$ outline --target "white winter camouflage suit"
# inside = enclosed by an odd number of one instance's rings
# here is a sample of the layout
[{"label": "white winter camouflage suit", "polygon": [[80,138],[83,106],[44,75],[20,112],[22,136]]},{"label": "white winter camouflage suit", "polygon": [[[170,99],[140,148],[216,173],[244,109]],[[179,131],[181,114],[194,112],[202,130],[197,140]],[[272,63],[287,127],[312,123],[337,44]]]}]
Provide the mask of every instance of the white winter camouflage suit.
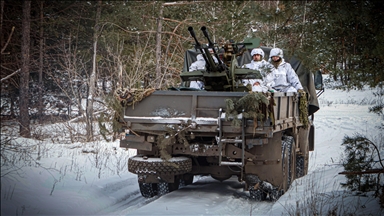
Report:
[{"label": "white winter camouflage suit", "polygon": [[[202,54],[199,54],[196,56],[197,60],[190,65],[189,70],[190,72],[198,70],[205,70],[206,68],[206,63],[204,58]],[[190,84],[190,88],[204,89],[204,83],[201,81],[191,81]],[[215,56],[212,56],[215,63],[218,63],[218,61]]]},{"label": "white winter camouflage suit", "polygon": [[[260,48],[256,48],[252,50],[251,55],[252,56],[256,54],[257,54],[261,55],[261,59],[260,61],[256,61],[252,60],[250,63],[243,65],[243,68],[248,68],[254,70],[258,70],[264,79],[267,75],[268,74],[270,74],[273,69],[273,65],[263,59],[264,55],[264,51]],[[252,91],[262,92],[266,92],[269,89],[265,80],[257,79],[243,79],[242,82],[244,86],[247,86],[249,83],[252,87]],[[257,81],[260,85],[254,85]]]},{"label": "white winter camouflage suit", "polygon": [[[268,74],[264,80],[265,83],[267,83],[266,85],[271,87],[276,90],[282,92],[297,92],[297,90],[302,89],[304,89],[303,88],[298,77],[296,73],[290,64],[283,59],[283,53],[281,49],[277,48],[273,48],[270,53],[270,57],[274,56],[278,56],[281,58],[281,62],[278,66],[278,67],[273,69],[272,73]],[[272,61],[271,58],[270,61]]]},{"label": "white winter camouflage suit", "polygon": [[[266,74],[270,74],[273,66],[268,62],[263,59],[264,60],[259,61],[256,61],[252,60],[251,63],[246,64],[242,67],[247,68],[254,70],[258,70],[264,79],[268,75]],[[265,80],[257,79],[244,79],[243,81],[242,79],[243,85],[247,86],[249,83],[252,87],[252,91],[256,91],[260,92],[260,91],[264,92],[268,91],[268,86]],[[257,81],[260,85],[261,86],[256,86],[254,85]]]}]

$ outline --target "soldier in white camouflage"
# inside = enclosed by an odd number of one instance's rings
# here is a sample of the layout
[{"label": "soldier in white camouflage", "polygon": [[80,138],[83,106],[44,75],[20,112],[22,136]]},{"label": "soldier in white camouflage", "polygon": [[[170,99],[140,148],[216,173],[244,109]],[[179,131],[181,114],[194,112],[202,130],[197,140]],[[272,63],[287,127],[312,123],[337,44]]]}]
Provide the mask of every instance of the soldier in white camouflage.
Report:
[{"label": "soldier in white camouflage", "polygon": [[274,66],[274,70],[265,78],[266,85],[272,87],[274,90],[282,92],[296,92],[304,90],[298,77],[298,76],[290,64],[283,59],[283,51],[279,48],[273,48],[270,52],[270,63]]},{"label": "soldier in white camouflage", "polygon": [[[269,62],[265,61],[264,58],[265,55],[263,50],[260,48],[256,48],[251,51],[252,60],[250,63],[243,65],[243,68],[248,68],[254,70],[258,70],[262,76],[263,78],[269,73],[270,73],[272,67]],[[252,87],[252,91],[263,92],[264,92],[268,91],[268,87],[265,84],[264,80],[260,79],[244,79],[243,81],[242,79],[243,85],[247,86],[249,83]]]}]

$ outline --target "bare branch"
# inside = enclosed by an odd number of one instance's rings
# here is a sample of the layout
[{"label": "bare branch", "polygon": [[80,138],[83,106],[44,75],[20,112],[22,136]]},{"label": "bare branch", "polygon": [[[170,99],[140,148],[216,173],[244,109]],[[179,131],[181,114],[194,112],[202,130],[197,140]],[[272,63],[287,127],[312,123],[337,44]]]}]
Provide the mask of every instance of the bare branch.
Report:
[{"label": "bare branch", "polygon": [[[157,32],[153,30],[141,31],[130,31],[114,23],[108,22],[104,22],[104,26],[105,24],[109,24],[117,27],[123,31],[127,33],[136,34],[141,34],[148,33],[153,34],[151,33],[155,34]],[[176,37],[180,37],[179,38],[187,40],[187,38],[180,35],[174,34],[173,32],[163,31],[162,30],[162,34],[166,34],[173,35]]]},{"label": "bare branch", "polygon": [[194,2],[187,1],[184,1],[180,2],[171,2],[163,3],[163,6],[168,6],[183,5],[195,4],[202,3],[209,3],[211,2],[203,1],[192,1]]},{"label": "bare branch", "polygon": [[350,175],[356,175],[369,174],[384,173],[384,169],[368,169],[370,170],[360,171],[344,171],[337,174]]},{"label": "bare branch", "polygon": [[5,45],[4,46],[1,50],[1,54],[5,54],[2,52],[4,52],[8,45],[13,34],[15,27],[13,26],[10,34]]},{"label": "bare branch", "polygon": [[15,71],[11,74],[3,78],[2,78],[0,82],[2,82],[6,80],[15,75],[21,71],[21,69],[19,69]]}]

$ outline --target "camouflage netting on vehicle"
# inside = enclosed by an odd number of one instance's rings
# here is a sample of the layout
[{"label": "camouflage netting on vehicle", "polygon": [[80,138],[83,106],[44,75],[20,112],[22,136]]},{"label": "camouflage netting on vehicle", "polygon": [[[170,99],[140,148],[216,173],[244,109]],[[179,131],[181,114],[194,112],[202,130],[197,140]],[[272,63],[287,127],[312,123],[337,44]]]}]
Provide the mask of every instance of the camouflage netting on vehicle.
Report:
[{"label": "camouflage netting on vehicle", "polygon": [[299,118],[300,122],[303,124],[304,128],[308,128],[309,124],[308,115],[308,105],[307,94],[304,92],[300,92],[301,96],[299,100],[299,111],[300,109]]},{"label": "camouflage netting on vehicle", "polygon": [[269,92],[265,93],[259,92],[251,92],[234,102],[232,99],[226,99],[226,107],[225,114],[226,112],[225,119],[228,121],[232,121],[232,125],[239,128],[241,124],[241,120],[237,118],[240,111],[245,118],[253,118],[254,122],[254,131],[258,126],[258,121],[264,121],[268,118],[272,119],[272,124],[275,125],[274,111],[273,107],[275,103],[271,93]]},{"label": "camouflage netting on vehicle", "polygon": [[124,88],[117,88],[114,93],[114,96],[120,101],[123,106],[134,106],[135,103],[140,101],[147,97],[155,91],[155,89],[154,88],[142,89],[141,88],[139,89],[134,88],[130,89]]},{"label": "camouflage netting on vehicle", "polygon": [[186,137],[186,129],[190,127],[192,123],[188,122],[186,124],[174,125],[170,126],[166,128],[167,132],[162,135],[157,136],[157,145],[159,149],[160,157],[165,160],[167,161],[172,158],[172,157],[168,151],[168,146],[171,146],[176,143],[184,144],[185,147],[189,147],[189,143]]}]

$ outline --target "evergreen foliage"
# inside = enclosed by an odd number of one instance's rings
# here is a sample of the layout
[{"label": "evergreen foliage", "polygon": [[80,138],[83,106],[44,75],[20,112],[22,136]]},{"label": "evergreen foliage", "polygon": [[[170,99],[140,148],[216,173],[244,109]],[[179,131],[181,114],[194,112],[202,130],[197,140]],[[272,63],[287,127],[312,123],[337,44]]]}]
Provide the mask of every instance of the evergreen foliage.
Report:
[{"label": "evergreen foliage", "polygon": [[226,99],[225,102],[226,102],[225,119],[227,121],[231,121],[234,127],[241,127],[241,119],[238,118],[239,113],[242,113],[243,117],[249,119],[254,119],[254,129],[256,129],[258,125],[258,121],[265,121],[269,116],[274,121],[273,111],[273,107],[275,104],[273,98],[270,93],[254,92],[250,92],[235,102],[231,99]]},{"label": "evergreen foliage", "polygon": [[[384,107],[384,94],[383,83],[380,83],[377,88],[377,92],[375,92],[373,93],[376,98],[376,103],[374,106],[370,107],[369,108],[369,112],[375,113],[380,116],[380,117],[384,119],[384,111],[383,113]],[[382,129],[384,129],[384,124],[382,124]]]},{"label": "evergreen foliage", "polygon": [[[103,138],[107,141],[111,141],[111,139],[107,137],[113,136],[112,137],[112,141],[113,141],[118,138],[118,135],[123,132],[122,129],[123,116],[124,112],[122,104],[117,98],[110,96],[109,96],[105,98],[105,99],[108,110],[111,110],[111,112],[102,112],[98,118],[97,121],[98,121],[99,131]],[[108,127],[111,126],[111,128]]]},{"label": "evergreen foliage", "polygon": [[189,143],[187,137],[186,129],[190,127],[190,123],[192,122],[187,122],[187,123],[176,126],[170,126],[166,128],[167,132],[157,137],[156,143],[158,148],[159,148],[159,153],[161,158],[167,161],[172,158],[171,154],[169,153],[173,150],[171,150],[171,146],[177,142],[182,144],[187,148],[189,147]]},{"label": "evergreen foliage", "polygon": [[307,35],[304,39],[301,56],[305,57],[305,53],[318,53],[314,56],[310,55],[310,58],[313,58],[312,65],[317,65],[325,72],[329,72],[335,80],[339,80],[344,84],[340,88],[350,89],[355,88],[361,89],[364,85],[368,84],[372,87],[377,86],[379,82],[384,80],[384,75],[380,72],[384,65],[384,45],[384,29],[381,23],[384,22],[384,1],[317,1],[308,4],[308,12],[306,24],[306,32],[311,32],[311,35]]},{"label": "evergreen foliage", "polygon": [[[363,135],[357,134],[352,137],[345,136],[342,143],[345,147],[345,154],[343,160],[343,164],[345,171],[351,173],[346,175],[347,179],[347,182],[341,185],[353,191],[366,192],[375,190],[375,196],[379,197],[379,201],[382,208],[384,208],[384,186],[380,178],[380,172],[376,172],[375,174],[360,174],[359,172],[370,170],[379,167],[384,170],[383,161],[380,154],[378,146],[382,146],[383,142],[377,145]],[[383,91],[382,84],[379,84],[378,91],[373,95],[377,98],[375,106],[369,108],[369,112],[375,113],[384,118],[383,111]],[[378,129],[383,129],[384,125],[382,124]]]},{"label": "evergreen foliage", "polygon": [[[374,165],[374,161],[375,151],[371,141],[365,137],[358,134],[352,137],[346,136],[344,137],[342,145],[345,146],[345,157],[343,161],[343,164],[345,171],[350,172],[360,171],[364,171],[372,169]],[[376,189],[377,179],[370,174],[354,175],[356,174],[347,174],[347,182],[341,185],[355,191],[368,192]]]},{"label": "evergreen foliage", "polygon": [[308,113],[308,102],[307,95],[304,91],[300,91],[300,95],[301,95],[299,99],[299,111],[300,109],[299,115],[299,119],[302,124],[303,124],[304,128],[308,128],[309,124]]},{"label": "evergreen foliage", "polygon": [[[154,84],[160,81],[162,89],[178,85],[181,81],[179,76],[183,67],[183,58],[185,50],[193,47],[194,41],[186,30],[189,25],[199,30],[201,26],[206,26],[213,41],[219,44],[230,39],[241,41],[248,37],[260,37],[262,45],[287,49],[286,55],[294,54],[300,58],[305,66],[314,71],[321,69],[343,84],[340,88],[361,88],[365,85],[378,86],[384,79],[384,25],[384,1],[377,0],[365,1],[296,1],[282,0],[278,1],[188,1],[179,2],[159,1],[103,1],[98,29],[100,33],[97,54],[97,98],[101,100],[111,96],[116,88],[140,88],[142,82],[146,88],[158,88]],[[79,111],[76,115],[82,115],[81,100],[87,98],[88,84],[92,66],[92,35],[95,22],[97,1],[31,1],[30,83],[31,105],[31,113],[40,100],[35,89],[42,88],[44,104],[53,96],[67,97],[66,107],[77,105]],[[7,1],[2,1],[1,26],[1,79],[20,69],[22,1]],[[19,74],[2,82],[1,89],[2,96],[10,101],[10,113],[17,114],[18,106]],[[161,40],[161,76],[155,76],[157,20],[162,20]],[[43,68],[39,67],[40,29],[43,28],[44,52]],[[37,72],[43,70],[43,87],[37,85]],[[382,111],[382,105],[372,106],[371,111],[377,113]],[[198,39],[203,43],[208,43],[197,30]],[[39,20],[42,2],[43,21]],[[163,14],[159,13],[162,6]]]}]

